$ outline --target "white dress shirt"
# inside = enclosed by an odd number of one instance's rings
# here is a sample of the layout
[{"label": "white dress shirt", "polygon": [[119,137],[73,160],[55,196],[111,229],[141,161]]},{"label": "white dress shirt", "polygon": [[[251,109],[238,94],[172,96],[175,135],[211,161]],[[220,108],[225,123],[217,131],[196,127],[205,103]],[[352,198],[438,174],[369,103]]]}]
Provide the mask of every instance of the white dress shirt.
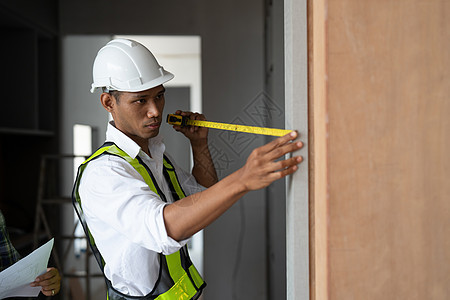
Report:
[{"label": "white dress shirt", "polygon": [[[111,155],[104,155],[89,162],[83,174],[80,183],[79,192],[87,224],[106,263],[104,269],[105,275],[112,283],[115,289],[125,294],[136,296],[147,295],[153,288],[158,277],[159,267],[158,252],[167,255],[173,253],[186,244],[187,240],[177,242],[167,235],[163,217],[163,209],[166,204],[158,195],[151,191],[140,174],[122,158]],[[169,203],[173,202],[169,187],[163,175],[163,154],[165,150],[165,146],[159,136],[149,140],[150,157],[132,140],[113,126],[114,122],[109,122],[105,140],[113,142],[132,158],[139,156],[152,172],[158,185]],[[197,183],[192,175],[182,170],[175,164],[174,160],[168,157],[174,166],[181,185],[187,196],[205,189]]]}]

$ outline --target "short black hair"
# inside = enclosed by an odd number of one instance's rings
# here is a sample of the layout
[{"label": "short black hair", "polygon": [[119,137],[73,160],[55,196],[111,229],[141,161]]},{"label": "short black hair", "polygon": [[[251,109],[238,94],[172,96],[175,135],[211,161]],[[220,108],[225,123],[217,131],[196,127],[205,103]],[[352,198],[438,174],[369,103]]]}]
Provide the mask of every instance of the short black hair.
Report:
[{"label": "short black hair", "polygon": [[115,102],[119,102],[121,94],[122,94],[122,92],[115,90],[108,90],[105,88],[104,87],[103,92],[108,93],[117,101]]}]

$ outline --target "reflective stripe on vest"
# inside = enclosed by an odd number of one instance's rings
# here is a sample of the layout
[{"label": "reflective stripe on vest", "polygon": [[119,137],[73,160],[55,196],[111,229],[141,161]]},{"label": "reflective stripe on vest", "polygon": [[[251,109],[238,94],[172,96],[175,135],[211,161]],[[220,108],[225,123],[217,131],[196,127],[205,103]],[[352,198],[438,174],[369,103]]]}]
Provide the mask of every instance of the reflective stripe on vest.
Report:
[{"label": "reflective stripe on vest", "polygon": [[[155,299],[159,300],[190,299],[205,287],[206,284],[190,260],[186,246],[171,255],[165,255],[159,254],[166,260],[160,264],[160,276],[153,289],[147,296],[138,297],[124,295],[113,288],[111,282],[105,277],[108,288],[107,299]],[[81,200],[78,190],[82,174],[88,163],[104,154],[116,155],[126,160],[143,178],[152,191],[160,196],[165,201],[165,197],[154,180],[153,176],[138,156],[133,160],[129,155],[112,143],[106,143],[79,166],[78,173],[73,192],[73,203],[86,234],[89,238],[90,245],[100,267],[103,272],[104,266],[104,261],[87,226],[81,206]],[[169,185],[176,200],[184,198],[185,196],[173,167],[169,160],[164,155],[164,174],[168,180]],[[168,272],[168,274],[162,274],[170,277],[174,284],[166,291],[154,294],[154,292],[158,292],[162,289],[157,286],[160,284],[161,272]],[[167,269],[162,266],[167,264]]]}]

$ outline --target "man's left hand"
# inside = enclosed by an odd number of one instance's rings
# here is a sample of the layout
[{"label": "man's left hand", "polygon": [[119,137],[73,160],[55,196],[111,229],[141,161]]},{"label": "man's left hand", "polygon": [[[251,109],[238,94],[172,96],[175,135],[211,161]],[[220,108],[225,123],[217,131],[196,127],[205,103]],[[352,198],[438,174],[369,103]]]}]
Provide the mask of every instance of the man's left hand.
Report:
[{"label": "man's left hand", "polygon": [[[199,143],[206,143],[208,134],[208,128],[204,127],[192,126],[185,126],[183,127],[178,125],[174,125],[173,128],[177,131],[182,133],[190,140],[192,145]],[[176,110],[175,114],[180,115],[187,117],[192,120],[207,120],[203,114],[190,112],[185,112],[180,110]]]},{"label": "man's left hand", "polygon": [[35,279],[35,281],[30,284],[32,287],[41,286],[41,291],[44,295],[49,296],[53,296],[60,292],[60,284],[61,278],[58,270],[57,269],[52,267],[53,268],[47,268],[47,272],[39,276]]}]

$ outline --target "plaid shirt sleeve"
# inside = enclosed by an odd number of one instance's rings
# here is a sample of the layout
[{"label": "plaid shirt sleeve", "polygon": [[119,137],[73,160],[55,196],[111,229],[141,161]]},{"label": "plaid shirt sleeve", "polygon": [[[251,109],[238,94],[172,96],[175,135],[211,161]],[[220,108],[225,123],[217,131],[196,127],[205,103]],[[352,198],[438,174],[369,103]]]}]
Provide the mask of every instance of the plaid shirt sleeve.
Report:
[{"label": "plaid shirt sleeve", "polygon": [[20,256],[12,244],[9,238],[9,235],[6,228],[4,217],[0,210],[0,254],[1,258],[0,263],[0,271],[5,269],[19,260]]}]

